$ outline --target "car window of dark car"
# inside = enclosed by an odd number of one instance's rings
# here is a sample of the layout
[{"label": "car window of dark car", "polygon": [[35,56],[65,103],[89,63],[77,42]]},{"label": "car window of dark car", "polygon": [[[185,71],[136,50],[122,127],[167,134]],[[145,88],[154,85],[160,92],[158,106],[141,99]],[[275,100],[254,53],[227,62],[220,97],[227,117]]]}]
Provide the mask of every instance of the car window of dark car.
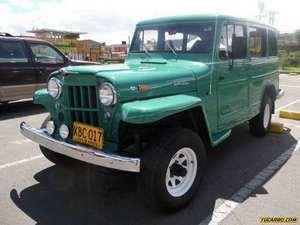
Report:
[{"label": "car window of dark car", "polygon": [[64,63],[64,59],[62,55],[60,54],[53,48],[48,45],[44,44],[40,44],[32,43],[30,45],[32,52],[34,56],[34,60],[39,63],[52,64],[57,64]]},{"label": "car window of dark car", "polygon": [[21,42],[15,41],[0,40],[0,63],[24,63],[28,62],[28,58],[25,55],[23,44]]}]

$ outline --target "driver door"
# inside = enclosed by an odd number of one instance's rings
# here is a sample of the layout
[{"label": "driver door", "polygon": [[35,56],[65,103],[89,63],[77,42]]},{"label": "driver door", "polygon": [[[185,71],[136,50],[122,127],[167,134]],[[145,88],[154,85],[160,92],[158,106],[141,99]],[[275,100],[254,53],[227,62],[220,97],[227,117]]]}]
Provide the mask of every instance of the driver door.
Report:
[{"label": "driver door", "polygon": [[[217,77],[218,107],[218,125],[219,129],[229,129],[247,118],[249,111],[249,59],[245,53],[237,56],[233,56],[232,47],[234,43],[233,42],[239,38],[247,38],[246,26],[242,24],[228,23],[223,25],[220,43],[219,56],[220,61],[216,66]],[[244,46],[244,50],[246,51],[246,46]]]},{"label": "driver door", "polygon": [[61,68],[65,66],[65,57],[56,49],[50,45],[46,43],[39,42],[37,43],[29,43],[30,48],[33,56],[33,60],[36,68],[37,78],[37,89],[45,87],[48,77],[52,72]]}]

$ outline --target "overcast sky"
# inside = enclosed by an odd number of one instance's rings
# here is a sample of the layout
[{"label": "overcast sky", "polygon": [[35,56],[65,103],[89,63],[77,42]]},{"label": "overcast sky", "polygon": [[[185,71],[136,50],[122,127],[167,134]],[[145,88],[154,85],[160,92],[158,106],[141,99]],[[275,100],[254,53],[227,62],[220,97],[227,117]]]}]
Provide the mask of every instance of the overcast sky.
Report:
[{"label": "overcast sky", "polygon": [[[112,43],[118,43],[122,40],[128,40],[128,35],[132,35],[135,24],[140,20],[156,17],[164,16],[209,13],[220,13],[250,18],[254,18],[258,13],[258,0],[147,0],[54,0],[0,0],[0,12],[1,18],[0,27],[0,31],[7,32],[17,35],[22,34],[26,34],[26,30],[34,28],[47,28],[87,32],[89,33],[81,38],[91,38],[101,42]],[[276,16],[276,27],[282,32],[291,32],[300,28],[300,0],[265,0],[266,11],[271,10],[278,12]]]}]

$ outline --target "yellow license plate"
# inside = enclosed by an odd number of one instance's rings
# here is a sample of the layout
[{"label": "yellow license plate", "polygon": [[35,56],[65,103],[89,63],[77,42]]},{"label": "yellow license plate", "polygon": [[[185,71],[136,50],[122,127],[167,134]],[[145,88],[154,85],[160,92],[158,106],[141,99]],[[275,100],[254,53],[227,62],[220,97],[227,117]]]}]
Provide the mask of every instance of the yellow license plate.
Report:
[{"label": "yellow license plate", "polygon": [[85,124],[77,122],[74,122],[73,125],[73,141],[76,142],[94,147],[98,149],[102,149],[103,147],[104,138],[103,137],[104,133],[103,129]]}]

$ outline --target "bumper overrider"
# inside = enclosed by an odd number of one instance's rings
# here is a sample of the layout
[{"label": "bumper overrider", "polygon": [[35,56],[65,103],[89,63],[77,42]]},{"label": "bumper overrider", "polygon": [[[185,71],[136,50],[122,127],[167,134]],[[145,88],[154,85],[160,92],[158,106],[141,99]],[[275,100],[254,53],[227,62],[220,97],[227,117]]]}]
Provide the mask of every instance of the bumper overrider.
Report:
[{"label": "bumper overrider", "polygon": [[20,123],[20,132],[26,137],[34,142],[45,147],[50,150],[84,162],[108,168],[132,172],[140,172],[140,158],[134,158],[121,156],[114,154],[110,154],[85,146],[72,144],[57,140],[51,137],[44,129],[40,129],[34,128],[29,125],[25,122]]}]

